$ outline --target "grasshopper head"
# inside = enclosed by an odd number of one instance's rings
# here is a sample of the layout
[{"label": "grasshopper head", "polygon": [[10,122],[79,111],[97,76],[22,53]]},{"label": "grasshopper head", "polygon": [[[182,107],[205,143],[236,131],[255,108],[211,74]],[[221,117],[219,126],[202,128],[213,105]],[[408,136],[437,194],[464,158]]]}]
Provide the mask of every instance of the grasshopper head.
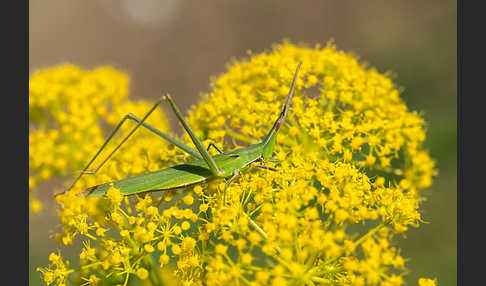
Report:
[{"label": "grasshopper head", "polygon": [[272,155],[274,147],[277,134],[285,118],[289,108],[294,92],[295,85],[298,74],[301,64],[300,62],[296,69],[292,83],[291,87],[288,94],[283,108],[280,114],[269,133],[266,136],[263,141],[263,157],[265,160],[269,159]]}]

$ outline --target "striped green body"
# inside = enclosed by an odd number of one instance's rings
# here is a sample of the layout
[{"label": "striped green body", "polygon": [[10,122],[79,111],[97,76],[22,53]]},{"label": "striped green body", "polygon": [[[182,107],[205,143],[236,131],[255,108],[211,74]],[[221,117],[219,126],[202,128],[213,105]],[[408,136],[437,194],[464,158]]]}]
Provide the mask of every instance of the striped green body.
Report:
[{"label": "striped green body", "polygon": [[[94,196],[101,196],[105,194],[112,183],[115,188],[119,189],[122,195],[130,195],[143,192],[160,191],[180,188],[203,182],[204,181],[216,178],[211,172],[207,164],[204,160],[196,160],[196,161],[174,166],[149,173],[131,177],[117,181],[91,187],[87,190],[89,195]],[[231,152],[227,152],[213,156],[212,157],[220,169],[224,171],[220,177],[226,178],[232,176],[235,169],[242,171],[248,168],[250,164],[262,158],[264,147],[263,143],[259,143],[245,148],[235,150]]]}]

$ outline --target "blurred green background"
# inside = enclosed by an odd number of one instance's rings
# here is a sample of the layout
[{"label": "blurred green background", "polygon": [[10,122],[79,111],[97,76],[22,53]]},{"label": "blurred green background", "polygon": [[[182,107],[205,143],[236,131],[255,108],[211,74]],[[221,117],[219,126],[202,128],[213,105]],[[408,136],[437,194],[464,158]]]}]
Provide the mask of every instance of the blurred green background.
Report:
[{"label": "blurred green background", "polygon": [[[31,0],[29,4],[29,72],[68,62],[86,68],[109,65],[128,73],[131,78],[130,97],[154,100],[163,92],[171,92],[183,111],[198,101],[200,92],[209,92],[209,78],[224,72],[226,63],[233,57],[244,57],[247,50],[261,52],[286,38],[294,43],[325,44],[332,38],[340,50],[353,53],[382,72],[391,71],[396,75],[395,82],[404,88],[402,96],[411,110],[421,111],[428,124],[427,147],[437,161],[439,173],[422,206],[424,219],[428,222],[415,229],[411,228],[399,242],[404,257],[408,257],[409,274],[406,278],[407,285],[417,285],[418,277],[437,277],[440,285],[457,285],[457,182],[456,139],[457,113],[456,109],[457,71],[457,15],[456,0],[361,1],[334,1],[330,0],[296,1],[244,1],[118,0],[85,1]],[[52,200],[53,190],[59,190],[62,185],[60,180],[53,180],[40,186],[45,209],[39,214],[31,214],[29,218],[29,249],[30,285],[42,285],[36,266],[47,266],[49,253],[59,247],[51,237],[58,223],[55,205]],[[62,250],[67,255],[76,255],[78,250],[71,247]],[[171,120],[176,133],[181,129]]]}]

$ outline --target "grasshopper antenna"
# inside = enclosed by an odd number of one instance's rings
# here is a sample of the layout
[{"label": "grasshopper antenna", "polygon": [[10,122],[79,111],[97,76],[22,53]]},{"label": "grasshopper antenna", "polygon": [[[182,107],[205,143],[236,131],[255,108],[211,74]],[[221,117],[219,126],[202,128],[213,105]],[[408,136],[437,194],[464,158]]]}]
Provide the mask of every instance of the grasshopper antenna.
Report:
[{"label": "grasshopper antenna", "polygon": [[298,75],[300,69],[301,63],[299,63],[296,69],[290,90],[287,97],[283,108],[279,116],[275,122],[272,128],[268,134],[263,141],[264,148],[263,149],[263,153],[262,155],[265,161],[270,158],[272,154],[276,140],[276,136],[287,114],[294,92],[296,82]]},{"label": "grasshopper antenna", "polygon": [[301,63],[299,63],[296,69],[290,90],[285,102],[284,106],[278,118],[275,122],[272,128],[264,140],[264,145],[266,145],[270,143],[274,138],[285,118],[289,109],[294,92],[296,82],[298,75],[298,73],[300,69]]}]

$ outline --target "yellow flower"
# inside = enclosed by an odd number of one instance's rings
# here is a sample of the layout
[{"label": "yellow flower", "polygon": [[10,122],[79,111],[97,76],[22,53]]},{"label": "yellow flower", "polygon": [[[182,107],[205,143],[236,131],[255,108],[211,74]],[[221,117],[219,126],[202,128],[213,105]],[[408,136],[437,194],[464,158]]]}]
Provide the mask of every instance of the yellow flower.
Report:
[{"label": "yellow flower", "polygon": [[42,209],[42,204],[39,200],[35,199],[31,201],[30,206],[31,210],[35,213],[39,213]]},{"label": "yellow flower", "polygon": [[149,244],[145,244],[144,246],[144,250],[148,253],[151,253],[155,251],[153,250],[155,250],[153,246]]},{"label": "yellow flower", "polygon": [[194,199],[190,193],[189,195],[185,196],[183,200],[186,205],[192,205],[192,204],[194,200]]},{"label": "yellow flower", "polygon": [[225,254],[227,250],[228,247],[222,244],[217,244],[215,248],[215,252],[218,254]]},{"label": "yellow flower", "polygon": [[188,230],[190,227],[190,223],[188,221],[184,221],[183,223],[182,221],[181,228],[183,230]]},{"label": "yellow flower", "polygon": [[106,195],[107,197],[114,206],[118,207],[122,201],[123,200],[123,196],[121,195],[119,190],[113,187],[112,187],[107,191]]},{"label": "yellow flower", "polygon": [[147,278],[149,274],[147,270],[145,268],[141,267],[136,271],[136,274],[139,278],[143,280],[147,279]]},{"label": "yellow flower", "polygon": [[[423,146],[425,135],[424,121],[417,112],[409,111],[399,95],[399,90],[389,77],[363,65],[352,55],[339,51],[332,44],[311,48],[283,42],[270,51],[232,62],[227,72],[214,79],[211,92],[189,111],[188,122],[206,145],[213,141],[226,151],[256,143],[266,135],[279,115],[297,64],[302,63],[290,111],[278,134],[274,156],[279,162],[264,162],[277,171],[250,168],[233,181],[227,193],[227,201],[223,201],[224,180],[216,180],[183,189],[124,197],[112,187],[103,199],[77,196],[89,187],[160,169],[192,159],[142,127],[94,176],[83,176],[72,190],[55,198],[60,206],[61,231],[56,236],[57,241],[70,245],[76,236],[92,243],[81,252],[82,278],[92,274],[109,284],[122,275],[136,275],[142,279],[155,279],[150,271],[172,271],[182,285],[268,285],[275,284],[376,285],[402,285],[406,260],[396,246],[395,236],[421,224],[422,190],[430,186],[436,173],[435,163]],[[113,129],[125,114],[133,113],[141,117],[151,108],[148,103],[128,101],[128,77],[107,67],[85,72],[72,65],[36,73],[29,82],[29,117],[33,120],[29,139],[31,175],[28,183],[31,189],[40,181],[82,168],[103,143],[110,131],[103,128],[102,120]],[[61,281],[76,270],[68,270],[59,254],[53,254],[49,268],[40,270],[46,282]],[[169,134],[163,114],[156,113],[146,122]],[[131,122],[123,125],[113,142],[114,146],[135,125]],[[190,146],[192,140],[186,135],[178,139]],[[432,280],[422,279],[418,284],[424,286]],[[91,168],[103,161],[100,156]]]},{"label": "yellow flower", "polygon": [[418,281],[418,285],[421,286],[436,286],[437,284],[437,280],[435,279],[431,280],[433,279],[425,278],[419,278]]},{"label": "yellow flower", "polygon": [[160,256],[159,261],[161,265],[162,266],[168,264],[170,260],[170,258],[167,254],[163,254],[161,255]]}]

